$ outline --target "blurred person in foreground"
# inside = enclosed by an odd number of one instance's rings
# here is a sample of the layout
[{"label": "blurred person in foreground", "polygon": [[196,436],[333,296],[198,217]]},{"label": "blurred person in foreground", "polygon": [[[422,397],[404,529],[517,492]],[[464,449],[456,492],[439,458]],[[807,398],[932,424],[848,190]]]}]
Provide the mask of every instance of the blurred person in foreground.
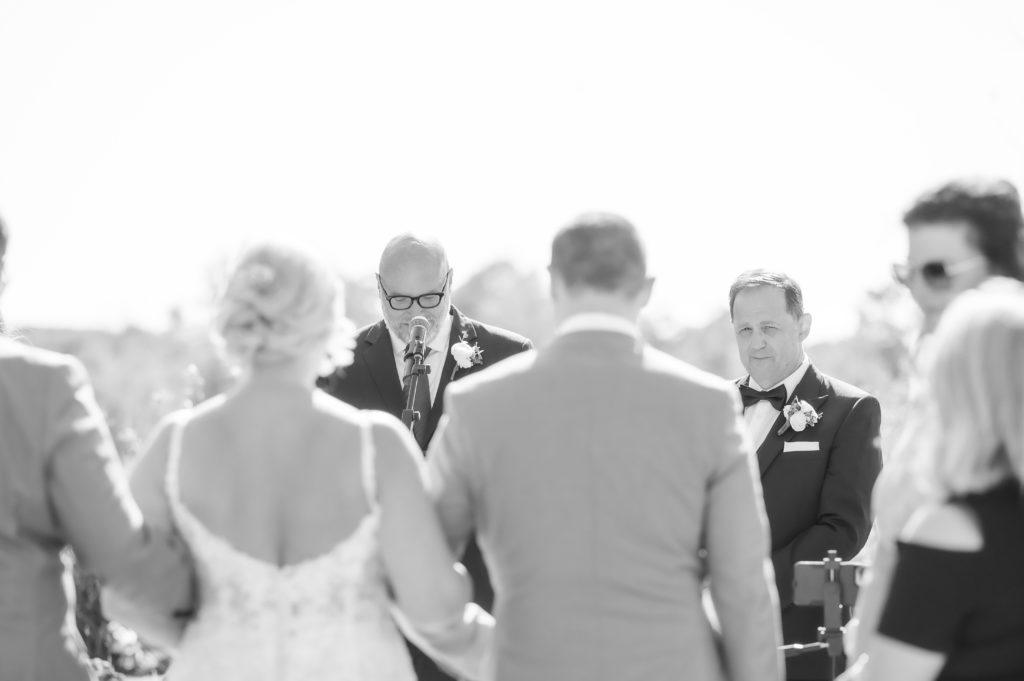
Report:
[{"label": "blurred person in foreground", "polygon": [[1005,279],[1024,281],[1023,245],[1024,224],[1019,193],[1014,185],[1004,179],[962,178],[945,183],[920,195],[903,217],[908,237],[906,263],[893,266],[894,277],[908,289],[924,316],[921,334],[928,334],[934,329],[943,311],[958,294],[978,286],[1005,286]]},{"label": "blurred person in foreground", "polygon": [[[783,634],[786,644],[817,642],[817,628],[823,625],[822,607],[798,606],[793,602],[794,564],[799,561],[820,561],[833,549],[840,558],[851,559],[863,548],[871,528],[870,505],[872,487],[881,467],[880,434],[881,411],[878,399],[859,388],[819,372],[802,347],[811,330],[812,316],[804,310],[802,290],[796,281],[781,272],[750,270],[738,276],[729,291],[730,312],[740,358],[749,375],[737,381],[744,405],[744,419],[756,451],[772,543],[772,556],[781,605]],[[787,678],[805,680],[831,679],[831,663],[825,650],[786,658]]]},{"label": "blurred person in foreground", "polygon": [[[431,370],[420,383],[412,404],[423,416],[413,425],[413,434],[421,450],[426,451],[443,412],[446,391],[449,386],[533,346],[528,339],[513,332],[466,317],[452,302],[454,274],[443,245],[435,239],[412,234],[401,234],[390,240],[381,255],[377,280],[382,319],[357,331],[353,361],[320,378],[318,383],[327,393],[360,409],[377,409],[401,418],[411,386],[405,373],[412,318],[423,317],[427,322],[425,365]],[[489,611],[493,606],[493,589],[476,541],[471,539],[460,558],[471,577],[474,601]],[[452,678],[414,646],[409,646],[418,681],[446,681]]]},{"label": "blurred person in foreground", "polygon": [[[83,366],[75,358],[27,346],[0,333],[0,681],[75,681],[89,678],[85,649],[74,619],[74,593],[69,566],[62,559],[62,551],[69,546],[80,564],[128,598],[136,599],[169,620],[175,611],[187,608],[192,600],[192,575],[185,548],[168,534],[148,526],[128,490],[128,482]],[[0,220],[0,283],[7,242],[7,229]]]},{"label": "blurred person in foreground", "polygon": [[[1024,291],[1024,221],[1019,194],[1014,185],[1004,179],[964,178],[950,181],[927,191],[917,198],[904,215],[908,238],[906,264],[894,266],[894,278],[906,286],[924,315],[923,324],[914,354],[910,391],[911,404],[929,397],[921,383],[919,365],[927,361],[933,331],[947,306],[961,294],[972,289],[988,291]],[[922,421],[913,419],[902,429],[892,455],[887,461],[873,493],[873,509],[876,519],[877,544],[856,607],[856,621],[848,628],[847,647],[854,652],[872,636],[888,587],[888,582],[895,559],[895,535],[925,500],[916,490],[905,453],[914,451],[923,433],[916,432]]]},{"label": "blurred person in foreground", "polygon": [[[414,670],[390,612],[391,588],[406,621],[453,658],[450,662],[472,678],[484,651],[489,617],[467,604],[470,584],[450,555],[420,478],[421,457],[411,437],[392,416],[357,410],[316,390],[313,381],[331,346],[342,362],[348,349],[333,342],[343,320],[336,282],[325,268],[301,252],[279,245],[264,243],[247,251],[231,274],[218,308],[216,331],[242,370],[236,385],[226,393],[168,417],[153,435],[132,477],[132,487],[147,519],[159,527],[177,529],[190,547],[199,574],[199,600],[195,619],[170,634],[181,638],[167,679],[232,681],[332,679],[412,681]],[[130,603],[119,602],[123,621],[131,625],[134,612]]]},{"label": "blurred person in foreground", "polygon": [[862,654],[845,679],[955,680],[1024,679],[1024,501],[1021,490],[1024,479],[1024,296],[1020,292],[975,290],[964,293],[951,304],[937,325],[924,376],[927,390],[912,412],[918,437],[903,456],[913,474],[907,491],[927,501],[898,529],[896,564],[882,606],[876,634],[858,647]]},{"label": "blurred person in foreground", "polygon": [[[556,234],[551,250],[551,291],[559,326],[549,347],[518,355],[449,388],[445,417],[427,455],[428,481],[447,536],[456,552],[475,531],[495,584],[496,620],[493,677],[499,681],[700,679],[779,680],[782,669],[777,601],[768,554],[767,530],[753,456],[742,429],[737,394],[730,384],[649,347],[640,337],[636,321],[652,290],[643,245],[635,228],[620,216],[599,213],[582,216]],[[717,637],[702,607],[701,587],[706,578],[721,626]]]}]

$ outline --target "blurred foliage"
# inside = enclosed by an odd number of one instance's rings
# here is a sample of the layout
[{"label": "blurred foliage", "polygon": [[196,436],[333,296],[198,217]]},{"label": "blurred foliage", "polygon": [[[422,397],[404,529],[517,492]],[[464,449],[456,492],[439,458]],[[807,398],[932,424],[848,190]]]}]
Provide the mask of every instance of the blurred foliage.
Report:
[{"label": "blurred foliage", "polygon": [[[87,367],[123,459],[131,459],[157,423],[169,413],[228,388],[232,376],[206,329],[186,326],[179,311],[171,310],[167,330],[155,333],[130,327],[118,332],[47,329],[21,329],[25,342],[77,356]],[[809,339],[806,352],[823,372],[867,390],[880,398],[883,410],[883,451],[887,452],[905,412],[910,362],[906,340],[910,331],[900,290],[892,286],[867,292],[857,311],[859,322],[852,335],[841,340],[818,344]],[[521,333],[542,346],[553,335],[554,319],[543,272],[523,272],[507,262],[497,262],[471,276],[454,290],[453,301],[468,316]],[[652,346],[728,380],[742,375],[727,309],[718,317],[701,327],[684,327],[670,320],[642,319],[640,327]],[[122,628],[108,625],[100,613],[95,579],[79,573],[79,625],[94,657],[112,661],[116,671],[138,675],[165,668],[167,659],[155,654]],[[346,281],[346,311],[357,327],[378,320],[380,315],[375,281]]]}]

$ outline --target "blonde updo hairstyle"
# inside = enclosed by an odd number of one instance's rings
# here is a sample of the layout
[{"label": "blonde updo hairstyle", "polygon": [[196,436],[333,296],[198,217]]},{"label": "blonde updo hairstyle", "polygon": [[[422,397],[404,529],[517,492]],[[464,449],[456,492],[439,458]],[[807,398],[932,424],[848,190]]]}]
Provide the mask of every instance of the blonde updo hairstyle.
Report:
[{"label": "blonde updo hairstyle", "polygon": [[920,472],[928,474],[938,491],[946,497],[984,490],[1010,477],[1024,482],[1024,292],[1001,292],[967,291],[956,298],[943,314],[931,345],[924,403],[928,427],[922,429]]},{"label": "blonde updo hairstyle", "polygon": [[273,243],[263,243],[247,249],[229,275],[217,307],[214,329],[226,352],[244,366],[259,367],[282,363],[301,356],[325,341],[334,364],[347,364],[351,359],[350,342],[346,333],[352,326],[344,317],[342,286],[327,268],[310,256],[292,247]]}]

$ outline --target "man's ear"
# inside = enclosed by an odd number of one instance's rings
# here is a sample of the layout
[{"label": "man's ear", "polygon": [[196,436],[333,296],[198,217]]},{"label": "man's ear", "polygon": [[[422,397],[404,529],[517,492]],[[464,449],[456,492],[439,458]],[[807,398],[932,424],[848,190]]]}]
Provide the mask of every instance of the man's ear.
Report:
[{"label": "man's ear", "polygon": [[635,301],[639,309],[640,308],[646,307],[650,299],[652,292],[655,279],[654,277],[646,277],[640,287],[635,297]]},{"label": "man's ear", "polygon": [[805,340],[808,336],[812,325],[812,315],[809,313],[805,313],[799,318],[798,322],[800,333],[799,337],[801,341]]},{"label": "man's ear", "polygon": [[549,265],[547,269],[549,276],[549,294],[552,301],[557,301],[561,299],[564,291],[564,285],[563,283]]}]

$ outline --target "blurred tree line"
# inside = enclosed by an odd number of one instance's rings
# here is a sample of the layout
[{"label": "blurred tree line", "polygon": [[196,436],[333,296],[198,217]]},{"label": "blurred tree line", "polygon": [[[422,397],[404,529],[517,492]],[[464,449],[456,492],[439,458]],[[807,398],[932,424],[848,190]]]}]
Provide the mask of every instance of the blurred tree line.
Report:
[{"label": "blurred tree line", "polygon": [[[31,344],[75,355],[86,365],[122,455],[129,460],[160,419],[196,399],[222,391],[231,384],[231,374],[209,332],[209,326],[184,323],[181,313],[171,310],[165,331],[153,332],[130,327],[118,332],[25,328],[19,334]],[[815,342],[813,329],[806,348],[813,362],[824,372],[868,390],[881,399],[886,433],[903,418],[909,363],[907,347],[908,326],[902,291],[894,285],[866,292],[857,310],[858,324],[851,335],[838,341]],[[541,346],[548,341],[555,327],[544,273],[523,271],[501,260],[457,283],[453,297],[455,304],[469,316],[522,333]],[[680,326],[665,320],[641,320],[642,333],[653,346],[705,370],[730,379],[742,375],[727,309],[720,316],[699,327]],[[359,327],[381,318],[374,279],[345,281],[346,314]]]}]

